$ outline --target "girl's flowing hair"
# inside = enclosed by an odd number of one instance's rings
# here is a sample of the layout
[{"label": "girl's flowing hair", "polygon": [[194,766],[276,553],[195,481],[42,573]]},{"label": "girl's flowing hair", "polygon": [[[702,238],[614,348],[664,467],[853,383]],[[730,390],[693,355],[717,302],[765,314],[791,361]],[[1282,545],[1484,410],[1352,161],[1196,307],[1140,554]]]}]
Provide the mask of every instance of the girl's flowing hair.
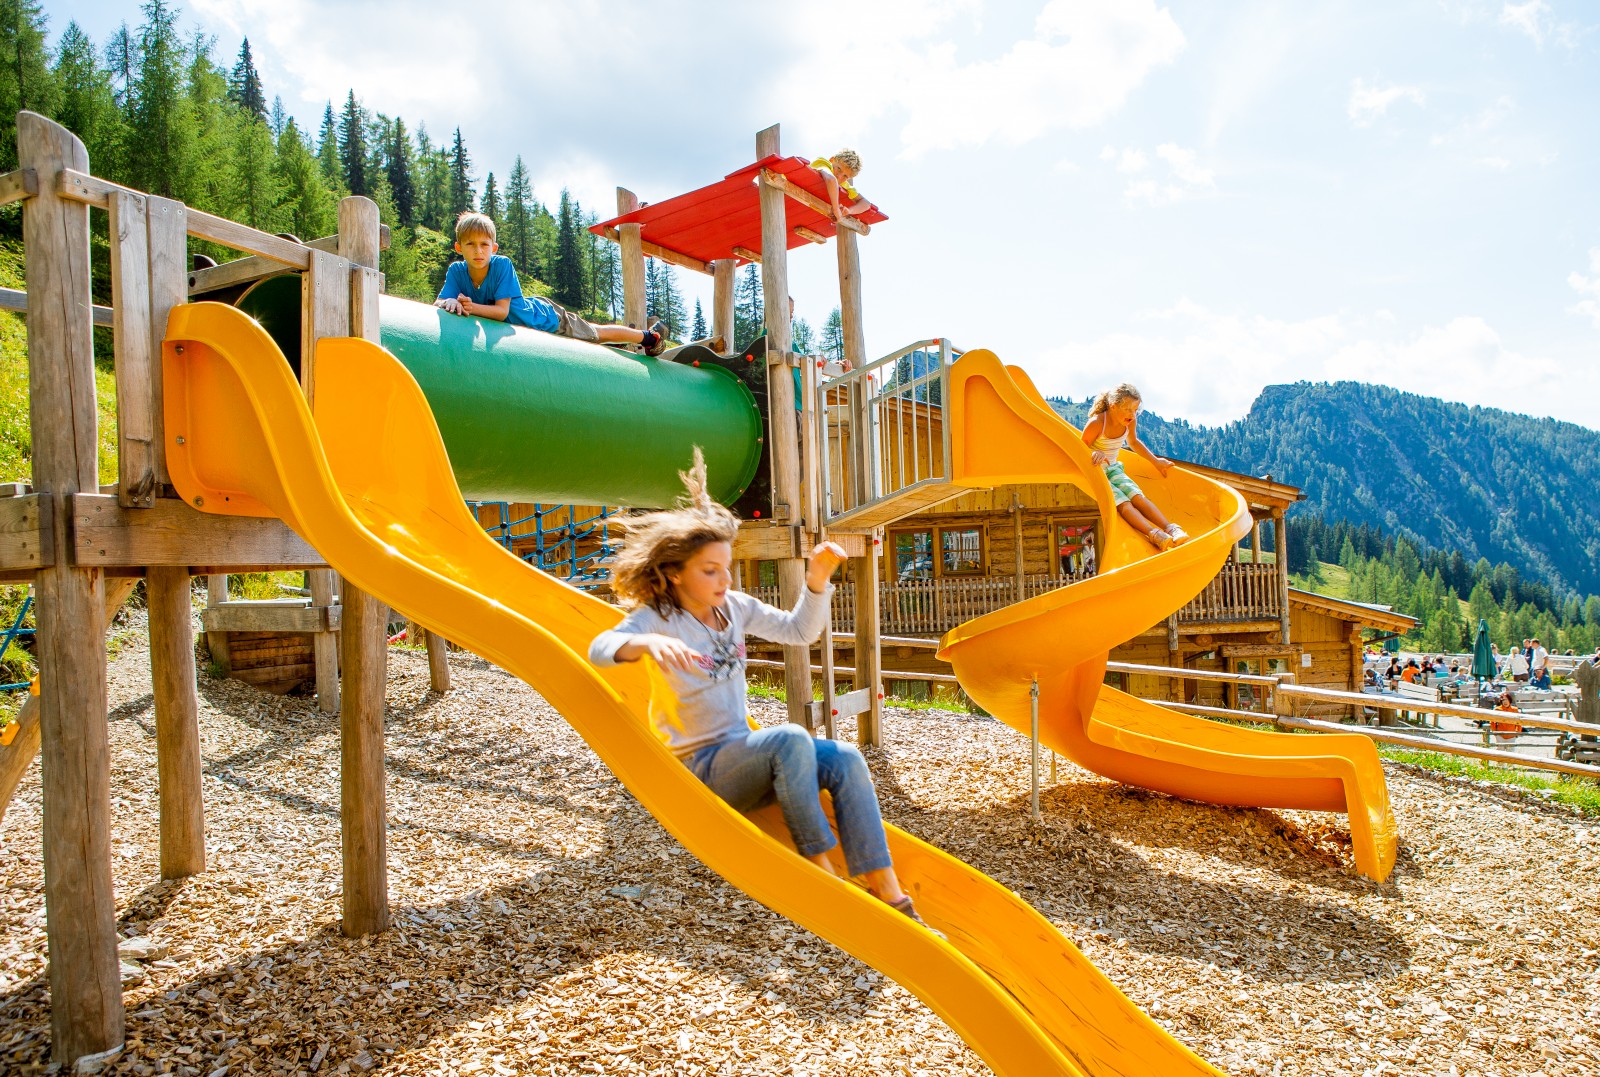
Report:
[{"label": "girl's flowing hair", "polygon": [[1088,414],[1088,421],[1105,412],[1111,407],[1129,400],[1142,403],[1142,397],[1137,388],[1130,383],[1121,383],[1114,388],[1101,393],[1094,401]]},{"label": "girl's flowing hair", "polygon": [[739,524],[733,513],[710,497],[706,485],[706,469],[702,451],[696,445],[691,469],[680,473],[686,492],[672,509],[633,515],[620,521],[628,534],[612,568],[611,588],[626,608],[649,606],[664,618],[680,608],[667,573],[678,569],[701,548],[713,542],[734,542]]}]

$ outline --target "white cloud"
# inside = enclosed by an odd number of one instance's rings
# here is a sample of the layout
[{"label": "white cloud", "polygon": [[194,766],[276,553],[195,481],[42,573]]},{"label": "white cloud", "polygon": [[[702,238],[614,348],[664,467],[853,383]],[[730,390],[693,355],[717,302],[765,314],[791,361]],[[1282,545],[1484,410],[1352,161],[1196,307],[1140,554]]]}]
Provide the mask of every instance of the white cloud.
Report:
[{"label": "white cloud", "polygon": [[1347,115],[1358,126],[1369,126],[1378,119],[1386,115],[1390,106],[1400,100],[1407,100],[1420,107],[1425,104],[1425,94],[1418,86],[1393,84],[1385,86],[1369,85],[1359,77],[1353,81],[1347,105]]},{"label": "white cloud", "polygon": [[1195,151],[1170,143],[1163,143],[1154,150],[1155,157],[1169,166],[1164,177],[1142,176],[1149,164],[1149,157],[1141,150],[1131,147],[1120,149],[1109,145],[1101,151],[1100,159],[1111,163],[1119,173],[1142,177],[1130,181],[1124,192],[1126,201],[1157,206],[1169,205],[1215,192],[1215,175],[1213,170],[1202,166]]},{"label": "white cloud", "polygon": [[[1593,426],[1592,402],[1600,397],[1600,371],[1574,369],[1545,357],[1516,352],[1482,317],[1463,316],[1413,332],[1401,331],[1383,310],[1361,317],[1339,312],[1298,320],[1220,313],[1186,299],[1139,317],[1137,329],[1043,350],[1035,374],[1043,391],[1080,395],[1092,388],[1082,382],[1084,370],[1096,371],[1100,381],[1131,380],[1140,386],[1148,407],[1158,413],[1213,425],[1240,418],[1265,385],[1297,381],[1365,381],[1464,403],[1546,414]],[[1595,252],[1595,309],[1584,313],[1600,318],[1600,253]]]},{"label": "white cloud", "polygon": [[1548,23],[1552,8],[1543,0],[1528,0],[1523,3],[1505,3],[1500,13],[1500,22],[1526,34],[1538,44],[1543,44],[1548,31]]},{"label": "white cloud", "polygon": [[1038,12],[1030,32],[993,59],[968,59],[969,28],[947,25],[966,7],[903,0],[918,11],[911,17],[888,17],[874,9],[871,33],[852,35],[814,34],[816,26],[843,25],[860,17],[860,4],[832,0],[795,9],[799,41],[816,42],[774,85],[774,99],[805,133],[826,131],[847,137],[881,116],[903,117],[900,133],[904,156],[915,158],[928,151],[996,143],[1019,145],[1058,130],[1090,128],[1110,117],[1155,68],[1170,63],[1185,46],[1185,37],[1170,12],[1152,0],[1048,0]]},{"label": "white cloud", "polygon": [[1568,310],[1589,319],[1596,329],[1600,329],[1600,246],[1589,250],[1589,276],[1575,270],[1568,276],[1568,282],[1572,289],[1577,292],[1581,299]]}]

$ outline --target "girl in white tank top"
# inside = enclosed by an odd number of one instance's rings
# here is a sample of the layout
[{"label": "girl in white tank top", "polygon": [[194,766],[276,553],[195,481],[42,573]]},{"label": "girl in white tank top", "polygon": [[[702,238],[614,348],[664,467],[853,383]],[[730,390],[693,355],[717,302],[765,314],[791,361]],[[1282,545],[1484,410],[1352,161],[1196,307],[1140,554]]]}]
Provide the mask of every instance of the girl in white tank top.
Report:
[{"label": "girl in white tank top", "polygon": [[1189,537],[1182,527],[1168,519],[1127,475],[1118,458],[1126,448],[1145,458],[1164,476],[1172,466],[1171,460],[1155,455],[1139,440],[1136,429],[1137,415],[1142,401],[1137,389],[1129,383],[1124,383],[1099,395],[1092,406],[1082,437],[1090,448],[1092,461],[1104,471],[1119,515],[1160,550],[1188,541]]}]

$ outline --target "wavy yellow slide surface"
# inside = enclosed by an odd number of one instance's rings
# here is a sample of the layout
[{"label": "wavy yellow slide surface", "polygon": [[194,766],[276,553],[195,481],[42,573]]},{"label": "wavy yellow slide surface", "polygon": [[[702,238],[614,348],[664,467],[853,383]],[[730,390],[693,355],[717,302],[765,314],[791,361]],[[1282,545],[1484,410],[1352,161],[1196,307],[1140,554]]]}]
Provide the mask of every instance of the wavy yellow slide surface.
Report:
[{"label": "wavy yellow slide surface", "polygon": [[1164,477],[1131,451],[1121,454],[1128,472],[1157,506],[1194,536],[1190,542],[1159,553],[1116,514],[1109,485],[1077,432],[1052,411],[1022,371],[1003,366],[990,351],[971,351],[952,367],[950,395],[954,481],[977,487],[1039,482],[1072,482],[1091,494],[1098,504],[1103,531],[1097,576],[962,624],[944,636],[939,655],[951,663],[964,689],[989,712],[1026,734],[1031,724],[1030,683],[1038,682],[1041,742],[1098,774],[1123,782],[1215,804],[1348,812],[1357,868],[1378,881],[1389,876],[1396,854],[1396,829],[1383,773],[1373,742],[1357,734],[1294,735],[1234,727],[1171,711],[1103,685],[1109,649],[1160,623],[1204,589],[1250,526],[1249,510],[1236,491],[1176,466]]},{"label": "wavy yellow slide surface", "polygon": [[528,681],[567,718],[630,791],[694,855],[752,897],[869,963],[917,994],[969,1043],[1001,1077],[1219,1074],[1128,1001],[1056,928],[1014,893],[957,859],[891,826],[890,845],[900,875],[928,919],[950,936],[945,943],[851,884],[823,872],[788,849],[772,812],[754,821],[730,809],[671,756],[645,720],[651,682],[645,663],[600,674],[583,658],[592,637],[619,620],[619,611],[527,566],[487,537],[463,504],[429,408],[414,380],[391,355],[365,340],[327,339],[317,345],[314,417],[279,350],[255,322],[226,305],[199,303],[173,309],[163,351],[166,426],[172,479],[185,499],[208,512],[281,517],[356,585]]}]

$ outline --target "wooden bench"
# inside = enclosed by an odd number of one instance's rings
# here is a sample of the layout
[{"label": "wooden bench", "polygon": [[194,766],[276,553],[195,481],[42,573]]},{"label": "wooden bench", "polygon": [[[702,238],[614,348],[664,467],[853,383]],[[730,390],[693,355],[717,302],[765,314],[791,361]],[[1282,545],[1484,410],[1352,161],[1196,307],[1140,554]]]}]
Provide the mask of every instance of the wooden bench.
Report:
[{"label": "wooden bench", "polygon": [[[1413,704],[1442,702],[1441,693],[1437,687],[1419,682],[1409,682],[1402,680],[1397,683],[1395,690],[1396,696],[1410,704],[1404,711],[1408,714],[1415,712],[1421,720],[1422,724],[1426,725],[1429,712],[1416,708]],[[1437,728],[1438,716],[1434,715],[1433,723]]]}]

